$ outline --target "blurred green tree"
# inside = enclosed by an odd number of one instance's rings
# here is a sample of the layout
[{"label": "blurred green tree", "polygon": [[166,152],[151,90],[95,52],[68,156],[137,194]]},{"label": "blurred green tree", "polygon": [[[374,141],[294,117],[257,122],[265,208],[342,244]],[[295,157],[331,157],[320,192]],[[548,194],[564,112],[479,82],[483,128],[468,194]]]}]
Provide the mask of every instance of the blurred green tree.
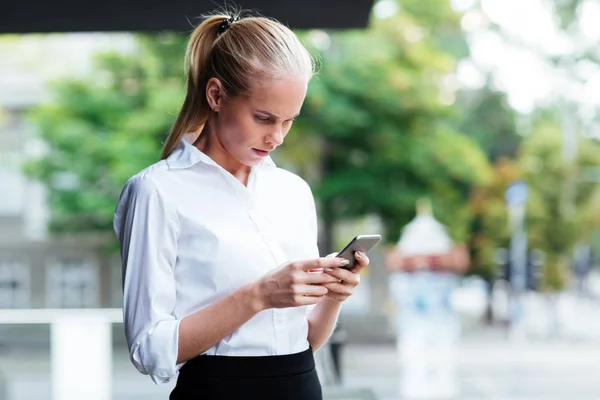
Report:
[{"label": "blurred green tree", "polygon": [[[530,247],[543,250],[546,254],[544,289],[559,290],[568,281],[571,253],[575,244],[581,240],[589,241],[593,230],[598,228],[598,183],[584,180],[584,172],[600,168],[600,145],[597,141],[581,138],[579,139],[577,156],[574,163],[565,160],[562,146],[563,136],[561,127],[552,121],[546,120],[536,124],[532,133],[525,141],[519,153],[519,165],[522,176],[530,186],[530,196],[527,209],[527,229]],[[573,205],[563,196],[567,190],[572,192]],[[569,184],[569,176],[578,177],[574,187]]]},{"label": "blurred green tree", "polygon": [[424,2],[402,0],[398,13],[391,17],[382,19],[373,18],[369,31],[336,33],[312,32],[303,37],[322,62],[322,69],[310,87],[306,103],[293,135],[286,139],[289,143],[297,140],[297,146],[286,145],[282,151],[290,158],[294,158],[305,176],[314,176],[316,193],[320,201],[320,213],[324,228],[323,249],[327,252],[334,251],[332,233],[335,222],[341,219],[370,214],[380,216],[385,226],[384,236],[388,242],[396,242],[403,226],[414,216],[416,200],[425,196],[432,199],[436,216],[447,225],[453,238],[461,242],[468,239],[472,214],[467,201],[470,188],[490,180],[491,171],[484,152],[471,140],[452,126],[455,114],[453,89],[448,84],[455,67],[454,57],[439,46],[444,35],[454,38],[454,43],[462,43],[451,35],[461,32],[456,23],[459,16],[450,9],[447,1]]},{"label": "blurred green tree", "polygon": [[477,90],[464,90],[459,93],[459,115],[457,119],[457,129],[467,135],[479,145],[486,154],[489,160],[493,162],[500,158],[514,158],[523,138],[517,133],[517,112],[511,108],[507,101],[506,94],[492,89],[489,83]]},{"label": "blurred green tree", "polygon": [[48,189],[51,214],[50,231],[55,232],[107,231],[112,229],[112,214],[121,189],[126,179],[157,160],[163,139],[173,120],[184,93],[183,62],[186,40],[177,34],[139,36],[139,48],[131,55],[111,53],[99,55],[88,79],[63,79],[52,84],[52,101],[33,109],[30,116],[41,137],[49,146],[45,156],[31,161],[25,168],[30,177],[44,181]]},{"label": "blurred green tree", "polygon": [[492,178],[489,185],[479,185],[472,190],[470,199],[473,215],[470,237],[468,242],[471,258],[471,266],[469,273],[483,277],[491,287],[498,271],[494,254],[497,249],[506,245],[507,237],[506,207],[504,201],[504,192],[511,180],[516,178],[516,163],[514,159],[523,138],[517,133],[516,113],[508,104],[504,93],[493,90],[489,82],[477,90],[463,90],[458,95],[458,116],[455,123],[457,128],[480,146],[493,166]]}]

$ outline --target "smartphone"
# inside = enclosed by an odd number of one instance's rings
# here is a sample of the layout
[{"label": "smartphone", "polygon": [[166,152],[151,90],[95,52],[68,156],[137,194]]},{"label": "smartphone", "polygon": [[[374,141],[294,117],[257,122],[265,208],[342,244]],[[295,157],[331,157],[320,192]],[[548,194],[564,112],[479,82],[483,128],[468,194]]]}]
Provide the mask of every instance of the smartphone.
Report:
[{"label": "smartphone", "polygon": [[359,235],[354,238],[338,253],[337,257],[343,258],[349,261],[348,265],[341,268],[352,269],[357,261],[354,257],[354,253],[357,251],[361,251],[366,254],[381,240],[381,235],[377,234],[372,235]]}]

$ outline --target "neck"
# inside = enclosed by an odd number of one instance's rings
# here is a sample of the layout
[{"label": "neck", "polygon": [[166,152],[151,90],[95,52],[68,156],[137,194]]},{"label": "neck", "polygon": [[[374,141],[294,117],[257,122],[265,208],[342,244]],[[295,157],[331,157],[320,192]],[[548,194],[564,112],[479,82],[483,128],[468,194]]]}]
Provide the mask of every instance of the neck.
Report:
[{"label": "neck", "polygon": [[250,167],[239,162],[223,147],[216,134],[207,122],[193,144],[196,147],[246,186],[251,169]]}]

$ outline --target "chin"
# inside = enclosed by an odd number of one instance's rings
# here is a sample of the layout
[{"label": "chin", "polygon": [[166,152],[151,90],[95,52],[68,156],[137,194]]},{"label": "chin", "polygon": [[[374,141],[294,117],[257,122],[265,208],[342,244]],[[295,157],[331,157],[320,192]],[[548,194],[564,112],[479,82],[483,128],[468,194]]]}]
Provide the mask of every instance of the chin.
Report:
[{"label": "chin", "polygon": [[245,158],[241,158],[237,160],[241,163],[241,164],[246,166],[251,167],[258,165],[262,161],[260,158],[256,158],[252,157],[252,158],[247,157]]},{"label": "chin", "polygon": [[267,157],[260,157],[253,152],[249,155],[245,155],[247,156],[243,158],[241,158],[243,164],[244,164],[248,166],[254,166],[259,164]]},{"label": "chin", "polygon": [[264,156],[260,156],[256,154],[253,150],[250,150],[250,152],[244,152],[235,157],[239,163],[246,166],[251,167],[258,165],[264,160],[268,157]]}]

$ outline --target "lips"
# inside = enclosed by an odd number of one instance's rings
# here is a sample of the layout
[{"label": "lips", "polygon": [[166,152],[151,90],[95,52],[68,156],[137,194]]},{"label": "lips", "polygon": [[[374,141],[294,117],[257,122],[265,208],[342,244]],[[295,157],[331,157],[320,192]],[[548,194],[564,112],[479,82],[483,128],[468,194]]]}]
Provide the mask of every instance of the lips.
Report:
[{"label": "lips", "polygon": [[261,157],[265,157],[269,155],[270,153],[270,151],[258,149],[253,148],[252,150],[259,156]]}]

